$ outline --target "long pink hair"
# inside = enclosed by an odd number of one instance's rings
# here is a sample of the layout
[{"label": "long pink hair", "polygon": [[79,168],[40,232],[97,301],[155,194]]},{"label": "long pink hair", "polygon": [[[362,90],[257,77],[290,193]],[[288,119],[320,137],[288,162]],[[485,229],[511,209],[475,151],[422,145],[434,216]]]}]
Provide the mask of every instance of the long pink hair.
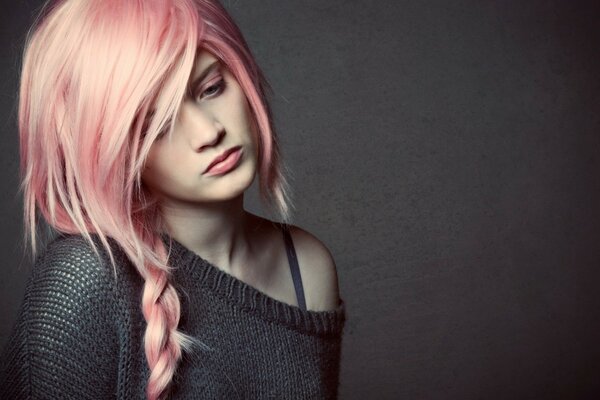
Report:
[{"label": "long pink hair", "polygon": [[117,280],[115,260],[107,239],[112,238],[119,244],[145,281],[142,299],[142,310],[147,323],[144,343],[150,374],[146,392],[149,399],[161,398],[166,395],[183,350],[190,351],[197,340],[178,330],[180,303],[176,290],[170,282],[171,267],[167,264],[168,252],[160,237],[165,226],[158,203],[141,183],[141,174],[152,143],[162,130],[167,129],[171,132],[199,49],[205,49],[221,60],[236,78],[244,92],[251,110],[253,130],[259,144],[259,185],[261,200],[285,222],[289,221],[291,203],[288,184],[284,176],[266,93],[269,87],[239,29],[223,7],[215,0],[53,0],[45,4],[28,34],[23,59],[19,100],[19,116],[21,185],[24,201],[25,243],[29,242],[35,258],[37,245],[36,233],[43,219],[56,232],[82,234],[100,256],[90,234],[96,234],[108,254]]}]

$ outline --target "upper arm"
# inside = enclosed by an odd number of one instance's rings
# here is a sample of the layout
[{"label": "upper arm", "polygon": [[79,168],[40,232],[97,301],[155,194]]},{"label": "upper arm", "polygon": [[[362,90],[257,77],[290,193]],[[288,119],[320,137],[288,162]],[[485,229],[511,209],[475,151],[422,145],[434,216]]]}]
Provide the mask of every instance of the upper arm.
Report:
[{"label": "upper arm", "polygon": [[296,226],[290,226],[290,231],[296,252],[305,294],[307,309],[317,311],[335,310],[339,304],[339,286],[338,282],[337,269],[332,255],[328,248],[315,236],[309,232]]},{"label": "upper arm", "polygon": [[44,254],[37,259],[28,285],[18,321],[8,346],[9,357],[15,365],[11,365],[11,373],[17,375],[2,378],[9,382],[14,381],[24,386],[18,391],[30,393],[31,398],[93,398],[114,396],[113,389],[117,381],[118,339],[113,318],[114,300],[109,278],[110,274],[83,240],[71,238],[52,243]]}]

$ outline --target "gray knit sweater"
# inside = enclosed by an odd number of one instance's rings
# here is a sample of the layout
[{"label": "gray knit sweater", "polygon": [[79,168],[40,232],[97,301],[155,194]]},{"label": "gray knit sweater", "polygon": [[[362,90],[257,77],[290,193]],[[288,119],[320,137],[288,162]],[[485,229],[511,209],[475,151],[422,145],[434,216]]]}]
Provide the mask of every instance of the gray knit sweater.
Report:
[{"label": "gray knit sweater", "polygon": [[[88,243],[79,235],[67,235],[56,238],[37,259],[26,290],[19,317],[2,355],[0,366],[0,399],[144,399],[149,372],[144,351],[143,340],[146,324],[141,311],[142,280],[121,250],[116,252],[119,279],[116,283],[107,255],[99,246],[103,260],[99,262]],[[176,399],[335,399],[337,395],[342,336],[345,319],[345,306],[342,298],[337,309],[329,311],[308,311],[279,301],[226,273],[173,240],[169,264],[177,267],[172,277],[182,303],[180,329],[204,342],[210,349],[198,349],[191,355],[185,353],[177,371],[169,398]]]}]

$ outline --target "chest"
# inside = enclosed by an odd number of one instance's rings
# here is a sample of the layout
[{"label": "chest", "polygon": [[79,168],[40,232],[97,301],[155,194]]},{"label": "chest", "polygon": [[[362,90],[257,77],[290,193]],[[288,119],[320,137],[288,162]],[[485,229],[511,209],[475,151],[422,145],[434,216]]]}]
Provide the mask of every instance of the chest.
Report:
[{"label": "chest", "polygon": [[256,258],[248,261],[244,269],[234,275],[236,278],[253,287],[274,299],[291,305],[298,306],[298,303],[291,272],[283,238],[280,232],[275,232],[268,237],[268,240],[263,240],[261,247],[266,250],[261,252]]}]

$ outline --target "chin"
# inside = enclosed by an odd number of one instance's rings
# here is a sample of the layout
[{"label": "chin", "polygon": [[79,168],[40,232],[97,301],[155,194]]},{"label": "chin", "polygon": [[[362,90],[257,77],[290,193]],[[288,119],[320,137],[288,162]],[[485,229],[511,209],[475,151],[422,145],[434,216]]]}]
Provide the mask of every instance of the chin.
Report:
[{"label": "chin", "polygon": [[229,200],[237,197],[241,195],[251,186],[255,179],[256,173],[254,169],[246,168],[240,168],[240,169],[229,174],[221,177],[211,190],[211,195],[213,195],[215,201],[224,200]]}]

